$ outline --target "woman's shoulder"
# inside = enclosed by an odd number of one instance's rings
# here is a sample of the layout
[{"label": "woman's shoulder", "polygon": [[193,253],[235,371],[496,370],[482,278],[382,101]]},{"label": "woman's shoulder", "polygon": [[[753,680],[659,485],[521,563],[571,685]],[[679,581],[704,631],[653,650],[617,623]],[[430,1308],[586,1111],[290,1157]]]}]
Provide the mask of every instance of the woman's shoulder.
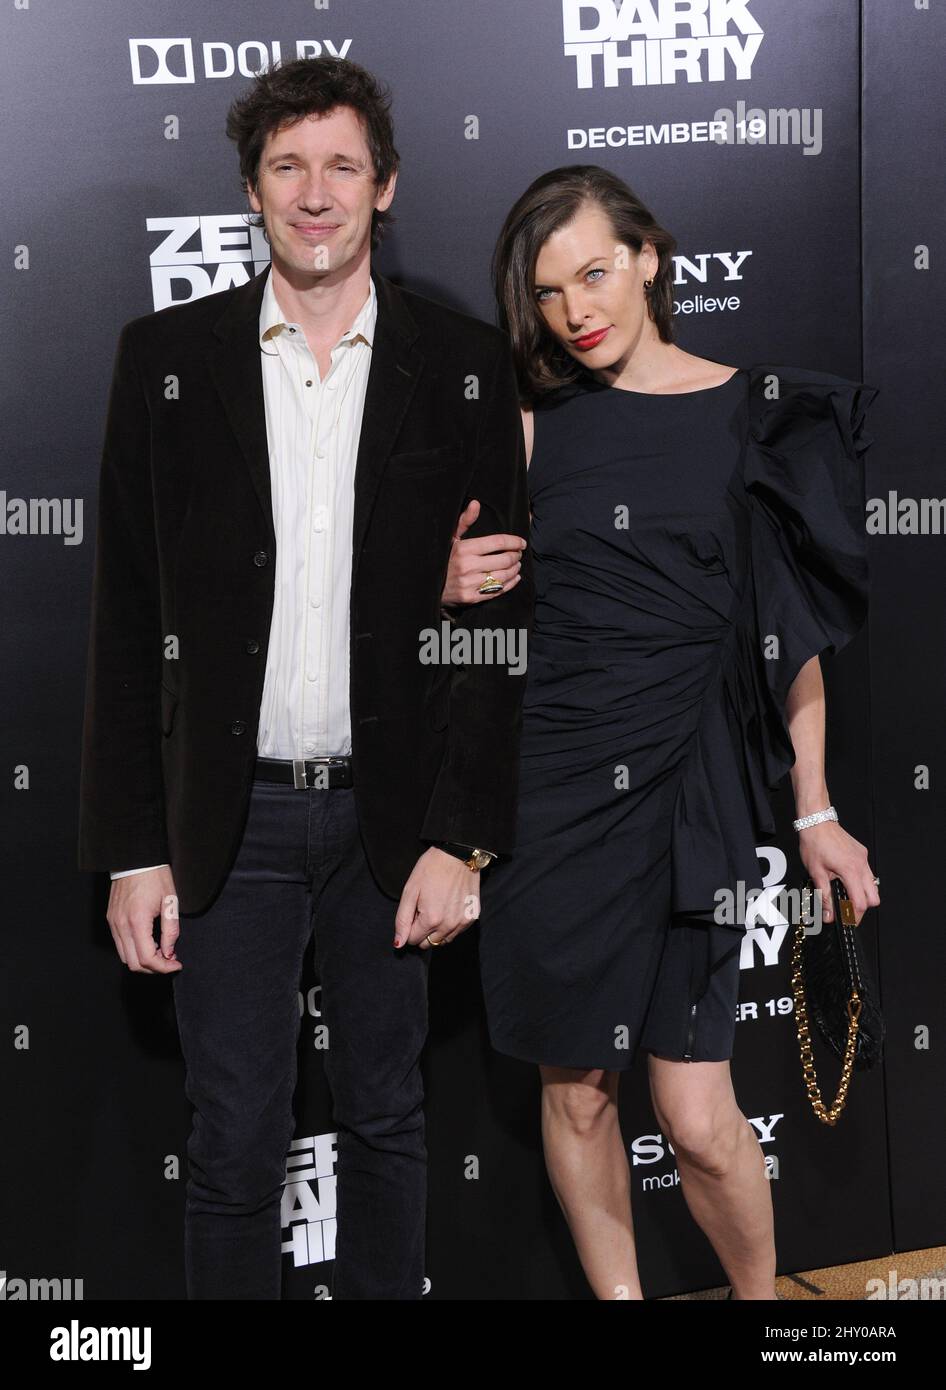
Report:
[{"label": "woman's shoulder", "polygon": [[775,407],[785,400],[799,406],[817,407],[833,401],[860,400],[865,410],[878,393],[877,389],[855,378],[850,378],[823,370],[772,362],[757,362],[742,368],[748,382],[750,393],[760,406],[769,405]]},{"label": "woman's shoulder", "polygon": [[751,435],[756,442],[772,446],[778,445],[788,451],[799,448],[818,434],[832,434],[849,454],[862,454],[868,441],[864,426],[867,413],[878,392],[877,388],[855,379],[822,370],[772,362],[757,362],[743,368],[747,381]]},{"label": "woman's shoulder", "polygon": [[[520,411],[526,450],[527,468],[531,465],[537,439],[541,441],[543,450],[547,446],[549,435],[560,440],[567,436],[570,430],[581,428],[582,402],[589,394],[594,381],[583,374],[578,379],[520,401]],[[574,412],[570,405],[578,412],[577,418],[572,419]]]},{"label": "woman's shoulder", "polygon": [[860,384],[853,379],[821,369],[810,368],[793,364],[779,363],[765,360],[746,365],[741,369],[754,381],[769,378],[783,381],[788,384],[803,385],[813,387],[820,385],[830,387],[842,384]]}]

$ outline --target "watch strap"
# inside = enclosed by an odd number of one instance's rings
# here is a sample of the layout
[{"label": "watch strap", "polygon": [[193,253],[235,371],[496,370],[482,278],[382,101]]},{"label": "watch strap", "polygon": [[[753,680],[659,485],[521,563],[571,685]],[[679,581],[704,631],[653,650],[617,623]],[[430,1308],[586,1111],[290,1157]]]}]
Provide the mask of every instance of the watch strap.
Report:
[{"label": "watch strap", "polygon": [[477,848],[491,856],[491,861],[496,858],[495,853],[484,848],[462,845],[456,842],[442,841],[431,842],[437,847],[464,861],[469,860]]}]

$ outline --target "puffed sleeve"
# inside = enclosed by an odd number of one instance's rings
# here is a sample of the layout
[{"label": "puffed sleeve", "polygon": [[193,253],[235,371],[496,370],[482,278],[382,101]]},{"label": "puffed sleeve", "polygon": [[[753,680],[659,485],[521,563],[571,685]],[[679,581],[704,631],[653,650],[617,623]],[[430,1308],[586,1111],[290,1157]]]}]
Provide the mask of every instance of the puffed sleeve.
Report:
[{"label": "puffed sleeve", "polygon": [[872,442],[864,423],[877,388],[827,374],[761,363],[747,369],[747,417],[741,481],[747,514],[744,590],[728,639],[723,646],[717,680],[709,691],[678,792],[673,823],[673,910],[708,918],[717,889],[731,887],[737,878],[750,885],[762,883],[754,845],[776,831],[769,796],[796,761],[785,712],[788,692],[802,667],[816,654],[840,651],[861,629],[867,614],[868,580],[863,456]]},{"label": "puffed sleeve", "polygon": [[803,665],[816,654],[839,651],[857,634],[867,617],[868,589],[863,456],[872,441],[865,427],[866,412],[877,394],[876,388],[829,375],[772,366],[756,366],[749,372],[749,430],[742,477],[751,506],[750,573],[753,588],[751,674],[757,681],[764,724],[761,750],[766,787],[773,789],[796,761],[784,713],[787,693]]}]

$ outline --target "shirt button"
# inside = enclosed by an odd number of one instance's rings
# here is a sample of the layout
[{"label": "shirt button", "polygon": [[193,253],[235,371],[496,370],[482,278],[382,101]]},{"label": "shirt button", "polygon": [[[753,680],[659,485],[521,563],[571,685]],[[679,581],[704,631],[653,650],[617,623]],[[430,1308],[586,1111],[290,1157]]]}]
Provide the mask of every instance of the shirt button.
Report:
[{"label": "shirt button", "polygon": [[313,608],[317,608],[321,606],[321,596],[315,596],[310,599],[310,604]]},{"label": "shirt button", "polygon": [[260,550],[254,554],[253,560],[255,565],[258,567],[265,567],[269,561],[269,556],[267,552]]},{"label": "shirt button", "polygon": [[317,676],[311,673],[307,675],[307,682],[313,683],[317,680]]},{"label": "shirt button", "polygon": [[313,383],[311,379],[307,380],[306,379],[305,385],[310,388],[313,384]]}]

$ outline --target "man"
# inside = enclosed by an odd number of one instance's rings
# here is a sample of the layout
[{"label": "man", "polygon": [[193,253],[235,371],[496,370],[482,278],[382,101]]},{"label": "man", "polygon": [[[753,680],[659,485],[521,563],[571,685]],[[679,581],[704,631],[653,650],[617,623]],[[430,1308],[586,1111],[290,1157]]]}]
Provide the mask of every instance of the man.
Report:
[{"label": "man", "polygon": [[[513,845],[522,680],[499,665],[424,665],[422,633],[440,624],[440,596],[457,519],[470,496],[481,502],[474,534],[528,532],[524,450],[512,361],[505,337],[492,327],[394,286],[369,264],[395,190],[398,162],[386,99],[373,76],[349,61],[296,60],[263,73],[227,117],[251,208],[265,223],[273,264],[245,286],[132,320],[120,334],[103,454],[82,760],[79,868],[113,872],[108,920],[121,960],[137,973],[171,974],[193,1115],[184,1243],[189,1298],[280,1297],[280,1201],[292,1131],[301,959],[313,926],[338,1140],[339,1238],[332,1297],[419,1299],[423,1282],[426,1176],[420,1056],[425,1037],[427,948],[453,940],[479,914],[479,870]],[[530,560],[524,553],[520,581],[487,605],[460,608],[457,625],[529,632],[533,597]]]}]

